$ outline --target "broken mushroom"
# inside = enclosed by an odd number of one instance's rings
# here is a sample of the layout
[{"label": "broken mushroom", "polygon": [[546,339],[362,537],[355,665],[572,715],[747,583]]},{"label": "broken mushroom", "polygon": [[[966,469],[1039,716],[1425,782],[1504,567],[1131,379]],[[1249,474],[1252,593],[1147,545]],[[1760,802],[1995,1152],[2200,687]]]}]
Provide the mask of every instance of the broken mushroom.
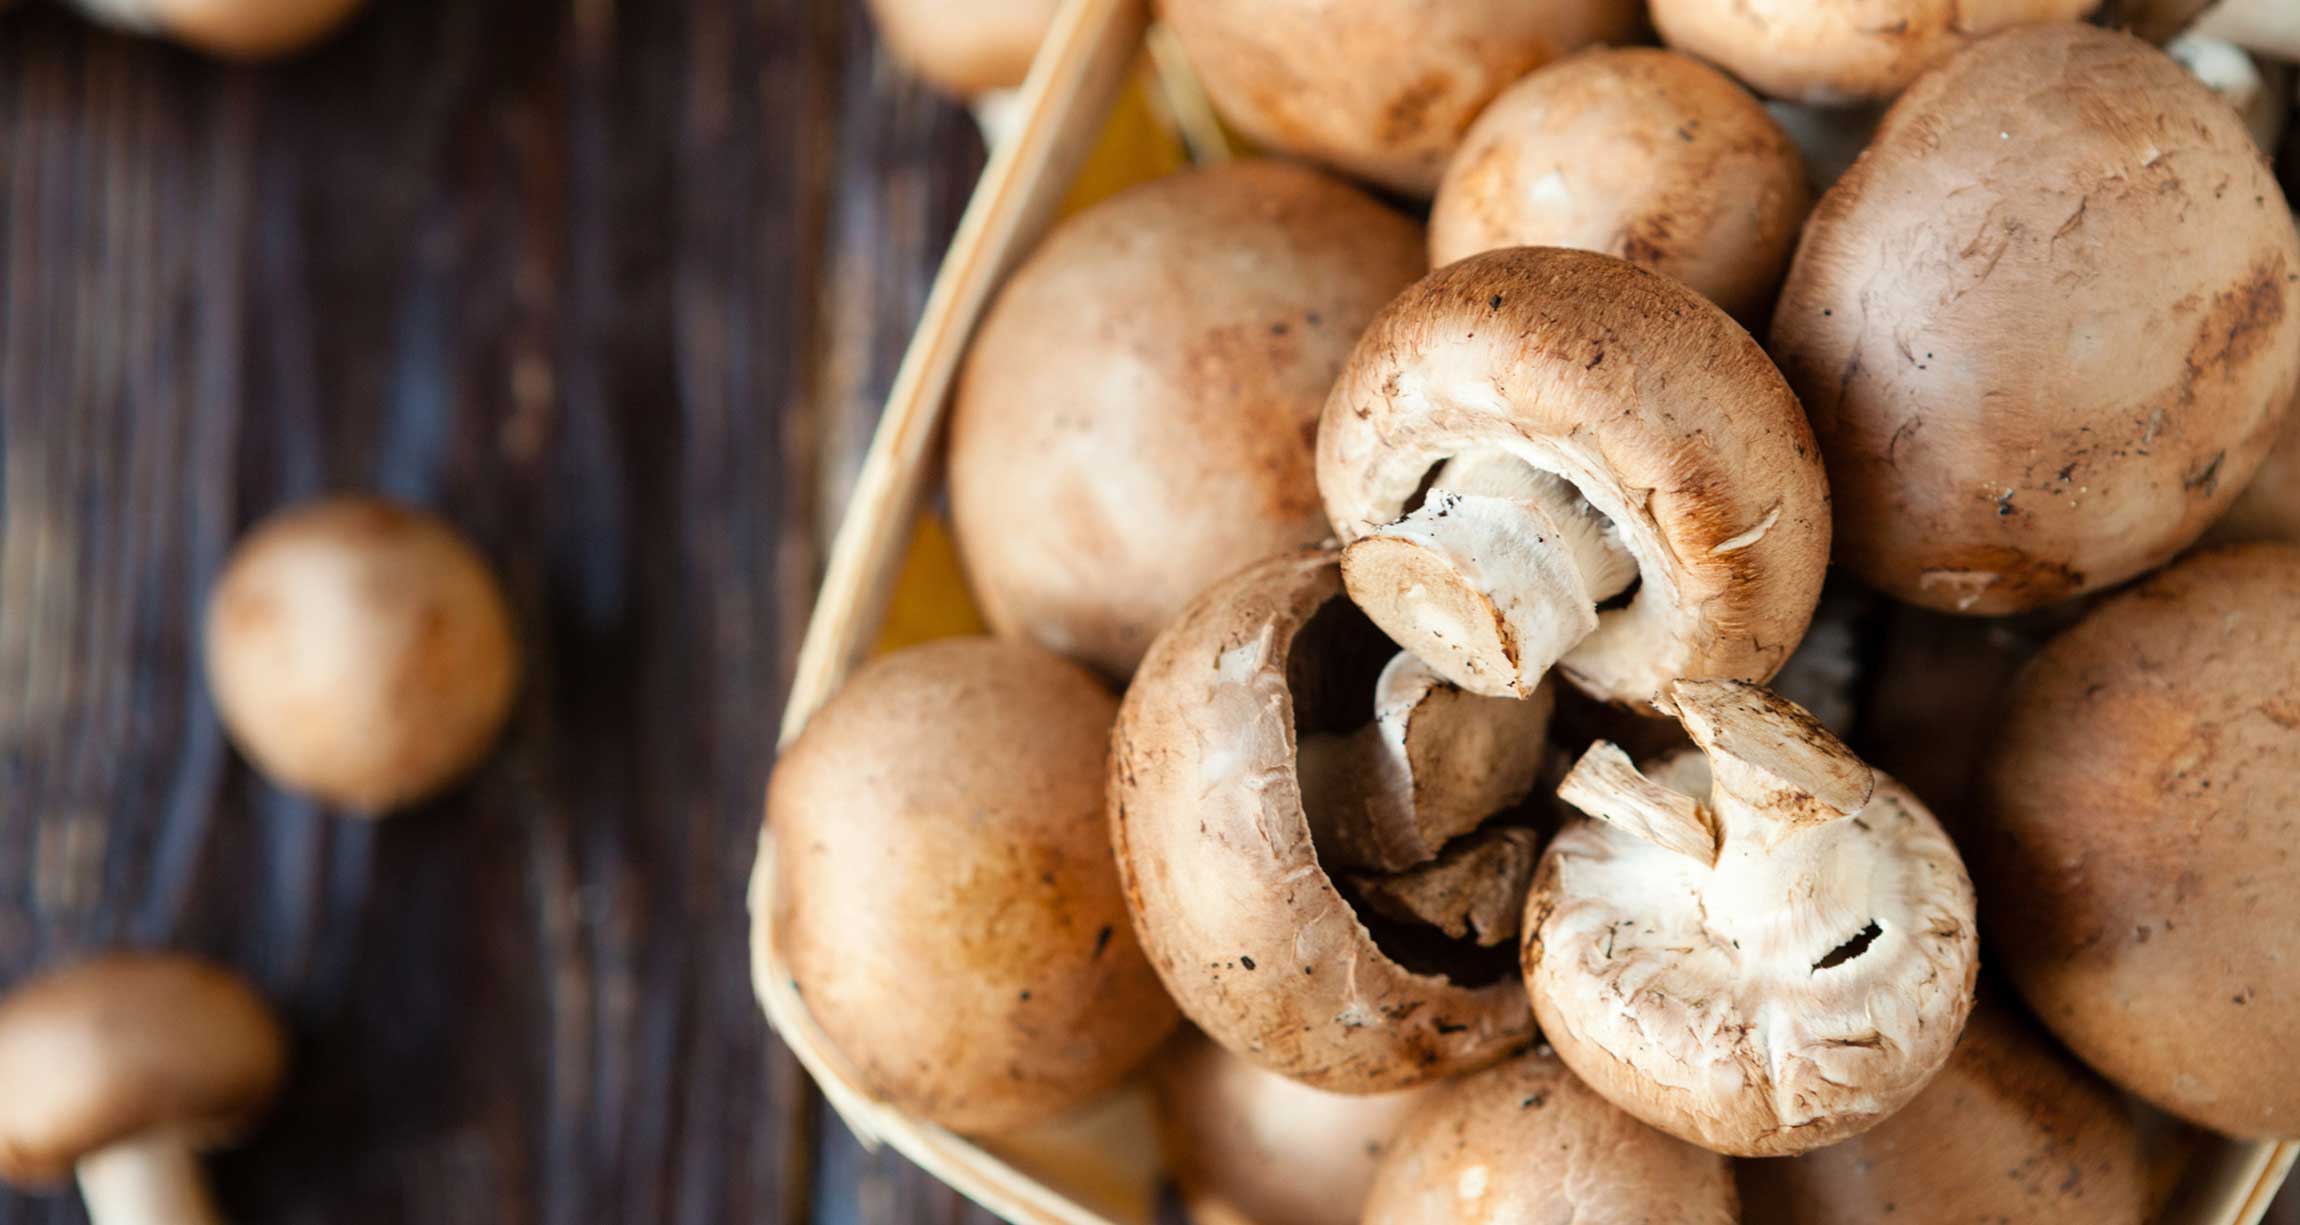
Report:
[{"label": "broken mushroom", "polygon": [[1724,75],[1690,58],[1650,47],[1583,51],[1529,75],[1500,95],[1470,127],[1436,194],[1430,218],[1431,264],[1441,266],[1482,251],[1511,246],[1552,246],[1604,252],[1680,280],[1743,320],[1763,315],[1780,280],[1811,198],[1798,149],[1756,100]]},{"label": "broken mushroom", "polygon": [[1462,0],[1436,5],[1410,0],[1268,0],[1246,6],[1225,0],[1164,0],[1159,9],[1223,117],[1258,146],[1320,161],[1398,191],[1425,196],[1435,187],[1464,130],[1495,95],[1534,68],[1585,45],[1630,40],[1644,23],[1637,0]]},{"label": "broken mushroom", "polygon": [[1268,1069],[1332,1092],[1363,1093],[1403,1089],[1494,1062],[1531,1038],[1530,1010],[1504,956],[1419,924],[1391,924],[1355,910],[1331,874],[1310,815],[1295,745],[1314,736],[1349,732],[1373,719],[1373,678],[1396,651],[1345,601],[1335,555],[1321,552],[1277,558],[1247,570],[1205,592],[1159,637],[1127,693],[1112,741],[1111,827],[1126,894],[1145,949],[1183,1011],[1216,1041]]},{"label": "broken mushroom", "polygon": [[269,1103],[283,1079],[287,1056],[284,1030],[267,1005],[236,975],[195,958],[119,952],[45,974],[17,986],[0,1007],[0,1180],[36,1188],[76,1177],[93,1225],[220,1225],[197,1155],[233,1142]]},{"label": "broken mushroom", "polygon": [[1994,1001],[1984,994],[1942,1071],[1905,1107],[1859,1137],[1797,1157],[1742,1162],[1738,1172],[1749,1219],[1772,1225],[1885,1225],[1912,1220],[2021,1223],[2025,1225],[2143,1225],[2153,1214],[2141,1134],[2130,1110],[2112,1089],[2042,1036],[2016,1006]]},{"label": "broken mushroom", "polygon": [[1608,256],[1570,250],[1517,248],[1480,254],[1434,272],[1399,297],[1367,329],[1327,402],[1318,445],[1318,482],[1344,550],[1343,568],[1352,600],[1393,639],[1457,685],[1486,696],[1527,696],[1553,668],[1591,695],[1621,703],[1647,703],[1672,677],[1769,677],[1797,645],[1817,602],[1830,544],[1828,485],[1802,410],[1761,349],[1724,312],[1683,285]]},{"label": "broken mushroom", "polygon": [[964,0],[869,0],[869,8],[881,36],[895,58],[940,90],[960,98],[972,98],[991,91],[1015,88],[1023,82],[1036,52],[1060,8],[1060,0]]},{"label": "broken mushroom", "polygon": [[1768,96],[1810,104],[1840,106],[1891,99],[1924,72],[1984,35],[2023,25],[2076,21],[2092,11],[2101,0],[1848,0],[1652,0],[1653,20],[1669,46],[1714,62]]},{"label": "broken mushroom", "polygon": [[2020,611],[2115,584],[2169,560],[2225,510],[2267,453],[2300,381],[2300,246],[2289,208],[2239,118],[2169,58],[2134,38],[2089,26],[2026,28],[1983,41],[1915,85],[1889,112],[1869,150],[1814,210],[1774,315],[1772,351],[1802,398],[1827,456],[1841,562],[1896,598],[1944,610],[1993,615]]},{"label": "broken mushroom", "polygon": [[2300,548],[2257,544],[2200,553],[2098,606],[2034,657],[2016,683],[1985,785],[1989,799],[1973,853],[1991,918],[1992,952],[2045,1024],[2087,1063],[2121,1086],[2174,1115],[2230,1135],[2300,1138],[2300,974],[2286,937],[2300,927],[2300,872],[2292,856],[2300,824]]},{"label": "broken mushroom", "polygon": [[364,0],[71,0],[74,6],[101,22],[129,31],[163,36],[208,54],[236,60],[267,60],[299,51],[336,30],[363,6]]},{"label": "broken mushroom", "polygon": [[1429,1089],[1362,1095],[1329,1094],[1265,1070],[1194,1034],[1177,1040],[1159,1062],[1153,1080],[1161,1148],[1192,1225],[1358,1225],[1368,1189],[1390,1139]]},{"label": "broken mushroom", "polygon": [[510,609],[487,563],[451,526],[428,514],[378,498],[338,496],[285,510],[257,525],[236,548],[210,596],[205,631],[206,673],[221,719],[240,751],[279,785],[362,815],[380,815],[429,797],[473,769],[497,739],[511,710],[520,668]]},{"label": "broken mushroom", "polygon": [[863,668],[814,716],[775,767],[767,813],[777,837],[773,932],[805,1007],[874,1096],[961,1133],[1003,1132],[1048,1119],[1107,1091],[1154,1051],[1177,1018],[1137,945],[1113,866],[1101,809],[1107,737],[1116,702],[1086,670],[1030,645],[969,638],[938,641],[881,657]]},{"label": "broken mushroom", "polygon": [[1540,1028],[1568,1065],[1615,1104],[1658,1128],[1718,1152],[1750,1157],[1799,1153],[1857,1135],[1914,1097],[1946,1059],[1972,1002],[1977,959],[1973,891],[1956,850],[1931,814],[1899,785],[1864,764],[1801,709],[1757,687],[1733,681],[1675,682],[1666,695],[1698,749],[1647,775],[1611,744],[1594,745],[1564,782],[1559,796],[1594,818],[1562,830],[1545,853],[1529,898],[1522,964]]},{"label": "broken mushroom", "polygon": [[1680,1225],[1732,1225],[1741,1218],[1728,1161],[1652,1129],[1604,1100],[1548,1052],[1530,1053],[1432,1092],[1398,1133],[1377,1174],[1363,1220],[1384,1225],[1462,1225],[1466,1222],[1567,1222],[1620,1225],[1667,1221]]},{"label": "broken mushroom", "polygon": [[1159,629],[1197,592],[1253,561],[1318,542],[1329,533],[1317,496],[1312,439],[1325,393],[1365,323],[1423,268],[1422,232],[1414,222],[1315,169],[1251,161],[1169,176],[1126,192],[1064,222],[1012,277],[984,319],[957,388],[948,461],[955,525],[968,576],[988,621],[1001,635],[1027,638],[1123,679]]}]

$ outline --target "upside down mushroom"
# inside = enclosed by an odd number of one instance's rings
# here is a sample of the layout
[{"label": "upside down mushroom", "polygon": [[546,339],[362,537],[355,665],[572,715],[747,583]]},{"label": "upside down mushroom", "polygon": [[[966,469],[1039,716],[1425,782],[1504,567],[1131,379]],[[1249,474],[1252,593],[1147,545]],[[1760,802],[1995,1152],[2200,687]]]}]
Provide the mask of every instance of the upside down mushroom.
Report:
[{"label": "upside down mushroom", "polygon": [[2132,37],[2082,25],[2018,30],[1982,41],[1912,87],[1887,115],[1868,151],[1813,211],[1774,316],[1772,352],[1805,403],[1828,460],[1841,563],[1897,598],[1939,609],[1991,615],[2021,611],[2116,584],[2163,563],[2199,536],[2233,500],[2269,450],[2300,381],[2300,244],[2288,206],[2239,117],[2167,56]]},{"label": "upside down mushroom", "polygon": [[1932,815],[1897,783],[1868,767],[1802,710],[1758,687],[1731,681],[1675,682],[1666,697],[1701,753],[1683,753],[1646,774],[1608,742],[1589,749],[1558,794],[1594,818],[1562,830],[1545,853],[1528,902],[1523,952],[1526,982],[1544,1038],[1596,1091],[1651,1125],[1712,1150],[1745,1157],[1803,1152],[1857,1135],[1913,1098],[1945,1061],[1972,1005],[1977,956],[1973,890],[1957,851]]},{"label": "upside down mushroom", "polygon": [[1318,484],[1344,549],[1343,570],[1352,600],[1394,640],[1461,688],[1490,696],[1527,696],[1552,669],[1594,697],[1647,704],[1672,677],[1768,678],[1796,647],[1817,603],[1830,545],[1829,495],[1818,452],[1797,401],[1757,344],[1719,308],[1683,285],[1608,256],[1560,249],[1516,248],[1480,254],[1433,272],[1387,307],[1367,330],[1328,399],[1318,441]]},{"label": "upside down mushroom", "polygon": [[1925,71],[1979,38],[2008,28],[2081,19],[2100,4],[2098,0],[1659,0],[1652,0],[1654,22],[1668,45],[1719,64],[1763,93],[1789,101],[1842,106],[1890,99]]}]

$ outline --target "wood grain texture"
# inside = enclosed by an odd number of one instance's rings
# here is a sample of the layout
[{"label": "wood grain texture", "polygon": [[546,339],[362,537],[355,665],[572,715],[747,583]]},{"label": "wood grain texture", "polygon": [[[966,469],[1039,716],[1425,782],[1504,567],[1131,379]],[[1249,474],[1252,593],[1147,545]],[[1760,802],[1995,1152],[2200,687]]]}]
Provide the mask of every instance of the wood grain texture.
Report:
[{"label": "wood grain texture", "polygon": [[[253,1222],[893,1222],[986,1220],[898,1160],[856,1150],[763,1028],[747,985],[743,895],[780,695],[831,519],[980,155],[966,116],[904,82],[878,58],[858,8],[804,0],[382,0],[340,39],[281,68],[228,69],[19,4],[0,24],[0,979],[116,942],[191,948],[241,966],[280,1004],[297,1032],[298,1076],[267,1127],[214,1167],[232,1219]],[[271,791],[228,751],[203,691],[193,637],[204,592],[238,530],[279,503],[334,488],[372,488],[432,505],[468,531],[502,570],[521,618],[531,679],[507,744],[479,777],[444,800],[378,826],[339,819]],[[72,1196],[0,1197],[0,1225],[82,1220]]]}]

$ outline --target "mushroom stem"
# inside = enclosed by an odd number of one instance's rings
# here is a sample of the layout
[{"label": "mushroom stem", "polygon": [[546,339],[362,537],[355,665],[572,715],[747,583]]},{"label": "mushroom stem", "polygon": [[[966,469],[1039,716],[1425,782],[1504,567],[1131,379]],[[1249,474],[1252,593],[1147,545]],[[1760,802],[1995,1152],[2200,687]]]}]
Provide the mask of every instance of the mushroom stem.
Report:
[{"label": "mushroom stem", "polygon": [[1654,845],[1682,854],[1705,866],[1713,864],[1717,852],[1716,833],[1696,798],[1651,780],[1638,770],[1625,751],[1609,741],[1596,741],[1564,779],[1557,792],[1560,799],[1591,816],[1621,828]]},{"label": "mushroom stem", "polygon": [[1345,735],[1305,735],[1298,746],[1297,767],[1304,807],[1318,848],[1337,866],[1392,872],[1434,860],[1448,841],[1477,827],[1492,815],[1517,803],[1530,791],[1541,764],[1552,699],[1545,689],[1526,701],[1483,697],[1461,691],[1409,652],[1400,652],[1384,667],[1375,685],[1373,723]]},{"label": "mushroom stem", "polygon": [[1526,697],[1558,660],[1598,627],[1597,605],[1627,589],[1639,571],[1608,520],[1587,503],[1570,482],[1504,454],[1484,453],[1456,457],[1442,466],[1422,504],[1405,517],[1349,544],[1342,555],[1343,574],[1351,598],[1388,635],[1461,688],[1489,697]]},{"label": "mushroom stem", "polygon": [[222,1225],[196,1155],[180,1136],[161,1130],[135,1136],[97,1151],[79,1160],[75,1172],[92,1225]]},{"label": "mushroom stem", "polygon": [[1802,708],[1758,686],[1734,680],[1674,681],[1666,693],[1687,733],[1707,758],[1713,780],[1712,805],[1775,838],[1854,815],[1867,805],[1876,788],[1876,772]]}]

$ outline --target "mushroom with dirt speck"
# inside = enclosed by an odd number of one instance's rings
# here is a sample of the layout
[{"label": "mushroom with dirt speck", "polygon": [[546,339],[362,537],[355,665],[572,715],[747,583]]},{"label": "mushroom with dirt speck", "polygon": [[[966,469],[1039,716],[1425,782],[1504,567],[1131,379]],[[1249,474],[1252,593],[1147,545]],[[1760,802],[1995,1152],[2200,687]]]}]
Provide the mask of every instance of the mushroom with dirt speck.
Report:
[{"label": "mushroom with dirt speck", "polygon": [[36,1187],[76,1176],[93,1225],[220,1225],[196,1156],[234,1141],[273,1098],[285,1073],[288,1040],[277,1018],[248,985],[230,972],[190,957],[117,952],[20,983],[0,1006],[0,1180]]},{"label": "mushroom with dirt speck", "polygon": [[2098,6],[2101,0],[1883,0],[1652,0],[1653,19],[1669,46],[1716,63],[1768,96],[1802,103],[1843,106],[1891,99],[1921,74],[1979,38],[2012,27],[2078,20]]},{"label": "mushroom with dirt speck", "polygon": [[225,728],[254,765],[281,786],[364,815],[380,815],[427,798],[474,769],[498,738],[515,698],[520,666],[511,615],[501,588],[483,560],[451,527],[431,515],[376,498],[338,497],[284,510],[261,523],[237,546],[210,596],[205,631],[207,678]]},{"label": "mushroom with dirt speck", "polygon": [[1594,817],[1562,830],[1545,853],[1529,897],[1522,965],[1541,1030],[1568,1065],[1611,1101],[1653,1126],[1719,1152],[1742,1156],[1791,1155],[1855,1136],[1912,1100],[1945,1061],[1971,1007],[1978,960],[1973,889],[1955,848],[1932,815],[1902,787],[1864,764],[1802,710],[1758,687],[1728,680],[1674,683],[1665,695],[1697,747],[1642,773],[1611,744],[1596,744],[1560,787],[1560,797]]}]

